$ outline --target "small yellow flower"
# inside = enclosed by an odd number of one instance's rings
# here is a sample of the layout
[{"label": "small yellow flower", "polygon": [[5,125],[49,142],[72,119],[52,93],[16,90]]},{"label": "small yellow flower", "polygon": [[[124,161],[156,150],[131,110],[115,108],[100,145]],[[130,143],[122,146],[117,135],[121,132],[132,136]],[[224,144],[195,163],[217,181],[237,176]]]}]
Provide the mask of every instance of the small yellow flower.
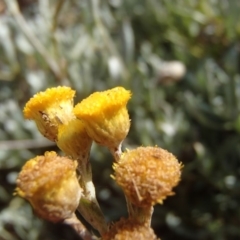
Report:
[{"label": "small yellow flower", "polygon": [[135,219],[131,218],[126,219],[122,218],[112,226],[111,227],[109,231],[102,237],[102,240],[157,240],[157,238],[152,228],[143,224],[138,223]]},{"label": "small yellow flower", "polygon": [[75,91],[68,87],[62,86],[60,87],[50,88],[43,92],[40,92],[35,95],[27,102],[25,107],[23,111],[26,119],[34,120],[40,132],[47,138],[52,141],[56,141],[58,130],[59,124],[65,124],[75,117],[73,113],[73,98],[75,94]]},{"label": "small yellow flower", "polygon": [[67,124],[63,125],[59,127],[57,144],[58,146],[65,154],[70,156],[74,159],[83,160],[88,160],[90,149],[92,144],[92,140],[88,135],[82,122],[78,119],[73,119]]},{"label": "small yellow flower", "polygon": [[115,173],[113,177],[116,181],[122,188],[125,194],[130,201],[135,205],[139,207],[147,207],[153,205],[157,203],[161,203],[166,197],[174,194],[172,188],[176,186],[180,180],[181,172],[182,165],[178,161],[172,154],[165,150],[157,147],[139,147],[139,148],[126,152],[122,154],[118,163],[115,163],[113,167],[115,171]]},{"label": "small yellow flower", "polygon": [[80,188],[76,174],[77,163],[69,158],[56,156],[58,155],[54,152],[46,152],[44,156],[38,156],[26,162],[18,176],[17,183],[16,193],[30,202],[37,215],[42,218],[54,222],[61,221],[72,216],[78,206],[80,198],[83,190]]},{"label": "small yellow flower", "polygon": [[131,92],[121,87],[117,87],[115,88],[101,92],[96,92],[92,94],[87,98],[83,100],[74,108],[74,112],[77,118],[82,120],[88,133],[91,138],[99,144],[114,149],[118,147],[124,139],[128,133],[130,126],[130,122],[128,112],[126,107],[127,103],[131,96]]}]

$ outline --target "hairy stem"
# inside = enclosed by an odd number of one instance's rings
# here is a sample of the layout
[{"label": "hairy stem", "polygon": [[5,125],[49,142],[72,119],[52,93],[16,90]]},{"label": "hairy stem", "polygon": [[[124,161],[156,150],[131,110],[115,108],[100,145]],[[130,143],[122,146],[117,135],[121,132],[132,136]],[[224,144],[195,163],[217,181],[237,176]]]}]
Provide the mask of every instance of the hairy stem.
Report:
[{"label": "hairy stem", "polygon": [[70,218],[64,220],[64,223],[72,227],[78,234],[83,240],[92,240],[96,239],[95,237],[90,234],[90,233],[86,228],[76,216],[74,213],[73,216]]}]

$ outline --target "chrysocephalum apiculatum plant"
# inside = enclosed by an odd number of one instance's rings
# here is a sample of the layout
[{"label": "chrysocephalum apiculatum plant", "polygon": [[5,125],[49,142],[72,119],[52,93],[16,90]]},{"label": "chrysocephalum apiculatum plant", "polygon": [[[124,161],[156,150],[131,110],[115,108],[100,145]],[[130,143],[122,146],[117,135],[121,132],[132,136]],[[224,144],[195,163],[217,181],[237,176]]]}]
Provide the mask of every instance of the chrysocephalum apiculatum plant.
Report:
[{"label": "chrysocephalum apiculatum plant", "polygon": [[[162,148],[155,146],[140,147],[122,152],[121,146],[129,131],[130,125],[130,118],[126,107],[132,93],[120,86],[106,91],[93,93],[74,107],[73,100],[75,93],[70,87],[61,87],[51,88],[37,94],[27,102],[23,112],[26,119],[34,120],[40,132],[48,139],[55,142],[66,156],[59,156],[54,152],[47,152],[42,156],[38,156],[26,162],[17,179],[17,187],[15,193],[29,201],[37,215],[42,218],[54,222],[63,222],[72,226],[83,239],[122,240],[130,240],[134,239],[143,240],[153,240],[157,239],[151,226],[151,219],[154,205],[158,203],[162,204],[164,199],[174,194],[173,189],[180,181],[181,170],[182,166],[172,154]],[[118,222],[109,224],[106,222],[96,198],[94,185],[92,179],[91,165],[89,160],[91,145],[93,141],[108,148],[114,157],[113,168],[114,172],[112,177],[122,189],[125,195],[129,214],[128,218],[121,218]],[[91,226],[98,231],[98,237],[88,231],[75,214],[76,209]]]}]

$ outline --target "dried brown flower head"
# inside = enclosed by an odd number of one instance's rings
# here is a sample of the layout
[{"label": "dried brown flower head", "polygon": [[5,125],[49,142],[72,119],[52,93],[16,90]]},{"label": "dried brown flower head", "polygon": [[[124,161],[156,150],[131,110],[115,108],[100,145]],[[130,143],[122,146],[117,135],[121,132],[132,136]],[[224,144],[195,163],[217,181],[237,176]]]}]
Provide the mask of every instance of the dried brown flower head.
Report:
[{"label": "dried brown flower head", "polygon": [[157,240],[157,238],[153,230],[153,229],[146,225],[138,223],[135,219],[130,218],[126,219],[122,218],[117,222],[113,225],[111,227],[109,231],[102,238],[102,240]]},{"label": "dried brown flower head", "polygon": [[58,155],[54,152],[46,152],[44,156],[38,156],[26,162],[18,176],[17,183],[16,193],[30,202],[36,214],[45,219],[53,222],[57,222],[65,219],[71,217],[78,206],[82,191],[79,185],[76,172],[77,163],[69,158],[56,156]]},{"label": "dried brown flower head", "polygon": [[137,206],[142,207],[153,205],[157,203],[161,203],[166,197],[174,194],[172,188],[176,186],[180,180],[181,170],[182,165],[178,161],[172,154],[165,150],[158,147],[138,147],[140,148],[123,153],[119,161],[120,162],[115,163],[114,166],[115,173],[113,177],[116,181],[122,188],[125,194],[130,201]]}]

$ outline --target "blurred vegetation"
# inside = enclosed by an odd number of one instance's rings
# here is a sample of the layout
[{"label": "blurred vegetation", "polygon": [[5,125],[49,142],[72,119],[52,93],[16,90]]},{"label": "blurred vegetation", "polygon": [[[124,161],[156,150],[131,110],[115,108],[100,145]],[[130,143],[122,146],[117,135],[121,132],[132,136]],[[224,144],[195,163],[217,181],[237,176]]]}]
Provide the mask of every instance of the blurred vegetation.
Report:
[{"label": "blurred vegetation", "polygon": [[[0,240],[31,240],[78,239],[75,233],[68,227],[45,222],[37,218],[32,212],[30,205],[23,200],[12,195],[15,187],[15,179],[23,163],[37,154],[42,154],[47,150],[57,150],[56,147],[40,136],[34,124],[23,119],[22,108],[32,95],[49,87],[67,84],[77,91],[76,103],[96,90],[104,90],[120,84],[134,93],[128,106],[133,125],[123,147],[132,148],[139,145],[158,145],[174,153],[184,165],[182,180],[176,190],[176,195],[167,199],[164,204],[156,207],[152,224],[158,236],[163,240],[231,240],[240,239],[240,134],[240,23],[239,19],[240,1],[214,0],[87,0],[51,0],[17,0],[0,0],[0,192]],[[126,214],[125,204],[123,194],[110,178],[112,158],[106,150],[94,145],[91,156],[94,178],[100,203],[108,220],[113,221]],[[177,60],[186,66],[186,74],[180,81],[170,77],[167,82],[162,78],[167,62]],[[170,75],[175,73],[173,68]]]}]

